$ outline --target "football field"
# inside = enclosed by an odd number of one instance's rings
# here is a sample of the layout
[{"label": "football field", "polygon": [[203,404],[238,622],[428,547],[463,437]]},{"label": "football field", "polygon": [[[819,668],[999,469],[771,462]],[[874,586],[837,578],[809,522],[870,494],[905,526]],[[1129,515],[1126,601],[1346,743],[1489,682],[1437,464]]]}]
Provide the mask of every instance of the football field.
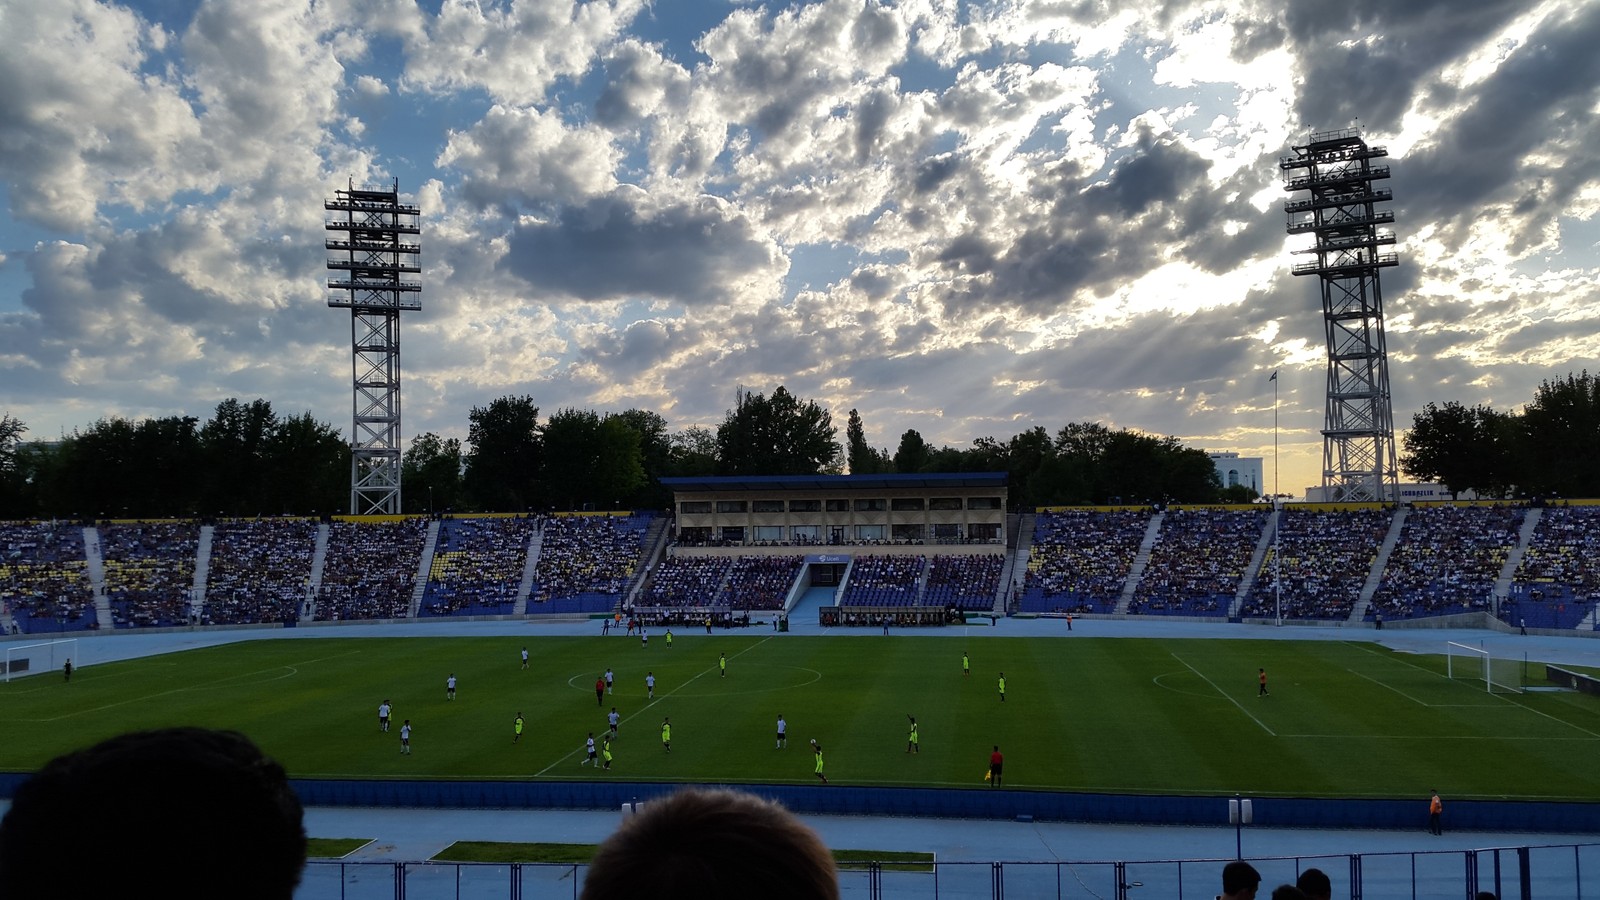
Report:
[{"label": "football field", "polygon": [[[1447,680],[1443,658],[1400,653],[1366,642],[1186,639],[861,636],[834,638],[752,632],[679,633],[671,650],[658,631],[646,649],[629,637],[427,637],[260,640],[81,668],[68,684],[55,674],[0,684],[0,770],[27,771],[62,752],[126,730],[193,723],[244,731],[301,778],[558,779],[759,783],[814,782],[810,738],[820,742],[834,784],[980,788],[993,745],[1005,752],[1007,788],[1098,792],[1415,798],[1434,788],[1452,797],[1600,800],[1600,698],[1565,692],[1489,694],[1480,683]],[[622,720],[610,773],[582,765],[585,736],[603,737],[612,705]],[[594,682],[609,666],[616,674],[615,692],[597,703]],[[376,708],[386,699],[394,704],[391,732],[379,732]],[[408,718],[414,727],[412,755],[399,753],[399,726]],[[920,725],[920,752],[907,754],[908,715]],[[780,712],[788,720],[788,748],[775,748],[775,723]],[[513,744],[513,718],[520,713],[527,722],[521,741]],[[660,725],[671,717],[671,752],[660,743]],[[1259,696],[1256,673],[1267,671],[1269,696]],[[457,700],[446,700],[445,681],[458,677]],[[961,674],[962,651],[971,655],[971,676]],[[646,696],[646,674],[656,677],[655,699]],[[1008,681],[1004,702],[996,687],[1001,671]],[[521,647],[530,650],[530,668],[521,669]]]}]

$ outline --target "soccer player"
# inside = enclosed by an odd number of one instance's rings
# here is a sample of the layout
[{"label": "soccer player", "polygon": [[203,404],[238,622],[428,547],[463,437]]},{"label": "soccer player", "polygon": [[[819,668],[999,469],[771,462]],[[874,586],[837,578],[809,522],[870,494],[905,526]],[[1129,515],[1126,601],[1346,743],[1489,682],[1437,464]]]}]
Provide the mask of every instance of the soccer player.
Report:
[{"label": "soccer player", "polygon": [[1000,672],[998,679],[998,689],[1000,701],[1004,702],[1006,698],[1006,679],[1003,672]]},{"label": "soccer player", "polygon": [[529,668],[529,653],[526,647],[524,646],[521,651],[521,667],[524,671]]},{"label": "soccer player", "polygon": [[970,677],[970,659],[968,653],[964,650],[962,657],[962,672],[964,678]]},{"label": "soccer player", "polygon": [[786,722],[780,711],[777,718],[776,729],[776,742],[775,749],[782,749],[786,748]]},{"label": "soccer player", "polygon": [[665,751],[670,752],[671,731],[670,718],[664,718],[661,728],[661,738]]},{"label": "soccer player", "polygon": [[524,727],[524,719],[519,711],[514,720],[514,735],[513,744],[519,743]]},{"label": "soccer player", "polygon": [[410,756],[411,752],[410,738],[413,727],[408,719],[404,721],[400,730],[401,746],[401,754]]},{"label": "soccer player", "polygon": [[1429,832],[1434,835],[1442,835],[1441,819],[1442,815],[1442,801],[1437,790],[1433,790],[1429,802]]},{"label": "soccer player", "polygon": [[595,684],[595,688],[597,697],[597,706],[603,706],[603,700],[605,693],[605,681],[603,676],[598,676]]},{"label": "soccer player", "polygon": [[1269,692],[1267,686],[1267,677],[1263,668],[1258,669],[1258,697],[1263,696],[1268,696]]},{"label": "soccer player", "polygon": [[648,672],[646,679],[648,698],[653,700],[653,693],[655,685],[655,678],[652,672]]},{"label": "soccer player", "polygon": [[719,659],[720,677],[726,678],[727,661],[725,653],[722,653]]},{"label": "soccer player", "polygon": [[647,649],[649,636],[642,624],[640,626],[640,633],[642,649]]},{"label": "soccer player", "polygon": [[667,649],[670,650],[673,644],[673,634],[669,627],[665,634],[665,644]]},{"label": "soccer player", "polygon": [[915,718],[908,714],[908,719],[910,723],[910,728],[908,738],[907,753],[919,753],[919,735],[918,726]]},{"label": "soccer player", "polygon": [[390,701],[386,699],[380,703],[378,710],[378,719],[381,732],[388,732],[391,709]]},{"label": "soccer player", "polygon": [[614,681],[614,674],[611,668],[608,667],[604,674],[605,684],[605,690],[607,694],[613,693]]},{"label": "soccer player", "polygon": [[[64,677],[64,682],[70,682],[73,670],[73,665],[69,657],[65,662],[63,669]],[[1524,628],[1524,634],[1526,633]]]},{"label": "soccer player", "polygon": [[824,760],[823,751],[819,743],[814,739],[810,742],[814,752],[814,773],[819,778],[822,783],[827,784],[828,780],[824,772]]},{"label": "soccer player", "polygon": [[602,746],[603,766],[604,770],[609,771],[613,760],[613,756],[611,750],[611,741],[608,736],[603,742]]},{"label": "soccer player", "polygon": [[999,749],[998,745],[994,745],[990,758],[989,779],[991,787],[998,786],[1001,784],[1003,771],[1003,755]]},{"label": "soccer player", "polygon": [[452,672],[447,679],[447,700],[454,700],[456,695],[457,679]]},{"label": "soccer player", "polygon": [[616,707],[613,707],[607,717],[609,728],[609,734],[607,740],[615,740],[618,736],[618,730],[620,717]]},{"label": "soccer player", "polygon": [[597,764],[597,750],[593,732],[589,732],[586,742],[586,759],[580,761],[580,765],[587,764]]}]

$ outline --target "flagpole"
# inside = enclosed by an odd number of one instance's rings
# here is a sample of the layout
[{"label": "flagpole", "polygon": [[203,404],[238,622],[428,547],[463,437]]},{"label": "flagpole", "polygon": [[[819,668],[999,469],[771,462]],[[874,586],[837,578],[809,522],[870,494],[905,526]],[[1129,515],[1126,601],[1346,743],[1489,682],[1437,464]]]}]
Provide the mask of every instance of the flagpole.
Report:
[{"label": "flagpole", "polygon": [[1276,624],[1281,627],[1283,623],[1281,607],[1281,555],[1279,547],[1279,537],[1282,525],[1281,499],[1279,489],[1279,401],[1278,372],[1275,371],[1270,379],[1274,389],[1274,452],[1273,456],[1274,472],[1273,508],[1277,515],[1277,521],[1274,531],[1274,564],[1275,610]]}]

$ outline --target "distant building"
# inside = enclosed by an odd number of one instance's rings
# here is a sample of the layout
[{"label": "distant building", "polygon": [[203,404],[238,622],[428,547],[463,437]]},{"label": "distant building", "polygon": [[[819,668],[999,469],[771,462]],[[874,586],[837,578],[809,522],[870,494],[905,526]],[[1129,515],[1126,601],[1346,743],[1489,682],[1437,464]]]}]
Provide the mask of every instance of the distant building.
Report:
[{"label": "distant building", "polygon": [[[1479,499],[1475,491],[1468,490],[1461,491],[1458,497],[1452,497],[1449,489],[1446,485],[1435,483],[1410,483],[1402,482],[1397,485],[1400,503],[1461,500],[1459,501],[1471,501]],[[1305,502],[1312,503],[1339,502],[1345,498],[1338,496],[1339,486],[1329,487],[1316,486],[1307,488],[1305,492]]]},{"label": "distant building", "polygon": [[1269,486],[1265,485],[1263,475],[1263,460],[1259,458],[1242,458],[1235,452],[1214,452],[1208,454],[1214,465],[1224,488],[1242,486],[1254,491],[1259,495],[1265,494]]}]

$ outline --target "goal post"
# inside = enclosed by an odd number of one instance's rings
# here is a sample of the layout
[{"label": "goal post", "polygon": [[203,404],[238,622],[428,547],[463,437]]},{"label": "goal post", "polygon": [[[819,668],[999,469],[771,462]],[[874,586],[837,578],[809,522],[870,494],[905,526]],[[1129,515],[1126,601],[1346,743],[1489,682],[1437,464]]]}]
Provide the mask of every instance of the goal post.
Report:
[{"label": "goal post", "polygon": [[1464,681],[1482,685],[1484,690],[1490,693],[1522,693],[1524,689],[1524,666],[1522,660],[1495,656],[1483,648],[1451,641],[1446,643],[1447,677],[1453,680]]},{"label": "goal post", "polygon": [[31,644],[6,646],[4,658],[4,680],[9,683],[15,678],[51,672],[62,672],[67,661],[71,661],[75,669],[81,666],[83,661],[79,653],[78,638],[67,638]]}]

